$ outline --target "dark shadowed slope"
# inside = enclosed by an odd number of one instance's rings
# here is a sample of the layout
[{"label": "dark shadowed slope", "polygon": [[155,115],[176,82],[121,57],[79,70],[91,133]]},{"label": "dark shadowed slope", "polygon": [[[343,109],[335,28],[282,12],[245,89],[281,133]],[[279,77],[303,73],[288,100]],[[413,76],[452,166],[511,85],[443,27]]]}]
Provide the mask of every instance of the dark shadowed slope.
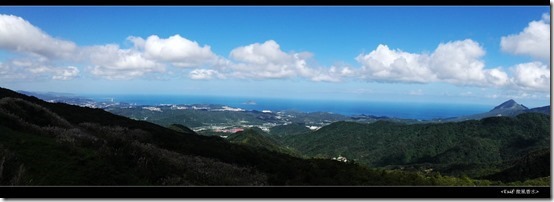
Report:
[{"label": "dark shadowed slope", "polygon": [[19,94],[7,89],[0,89],[0,157],[2,164],[0,183],[4,185],[441,185],[471,185],[477,182],[448,177],[438,177],[430,178],[417,173],[377,170],[354,164],[322,159],[302,159],[264,149],[236,144],[232,144],[222,138],[201,136],[185,128],[181,128],[180,132],[143,121],[136,121],[100,110],[57,103],[50,103],[31,97]]}]

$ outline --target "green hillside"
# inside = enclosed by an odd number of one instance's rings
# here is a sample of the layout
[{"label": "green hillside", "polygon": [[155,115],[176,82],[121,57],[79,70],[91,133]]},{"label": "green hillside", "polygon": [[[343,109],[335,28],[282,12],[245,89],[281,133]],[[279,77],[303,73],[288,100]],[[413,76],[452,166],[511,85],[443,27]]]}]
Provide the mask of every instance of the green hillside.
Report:
[{"label": "green hillside", "polygon": [[111,108],[108,110],[112,113],[138,120],[144,120],[164,126],[168,126],[172,124],[180,124],[191,128],[215,124],[227,123],[230,124],[237,124],[244,123],[261,125],[265,122],[257,116],[264,115],[261,113],[233,112],[227,111],[214,111],[192,110],[167,110],[162,112],[146,110],[139,108]]},{"label": "green hillside", "polygon": [[296,135],[303,134],[311,132],[312,131],[308,128],[307,128],[305,124],[301,123],[294,123],[286,125],[281,125],[270,128],[270,134],[272,135],[279,136],[283,136]]},{"label": "green hillside", "polygon": [[[369,167],[356,162],[345,163],[322,158],[304,159],[273,151],[281,148],[281,141],[268,139],[257,130],[247,130],[231,138],[236,144],[219,137],[202,136],[182,125],[171,125],[171,129],[143,121],[138,121],[112,114],[100,109],[85,108],[61,103],[50,103],[0,88],[0,184],[5,185],[256,185],[429,185],[503,185],[507,182],[472,179],[465,177],[453,177],[438,173]],[[550,118],[534,114],[526,114],[514,119],[494,119],[468,123],[490,128],[499,133],[469,135],[475,138],[485,139],[489,136],[506,136],[506,132],[492,126],[497,125],[512,125],[511,131],[525,126],[526,130],[499,141],[508,145],[499,149],[502,153],[499,161],[522,155],[535,148],[541,148],[549,144],[541,132],[550,125],[537,126]],[[337,140],[351,139],[352,148],[358,148],[352,142],[359,136],[353,135],[378,129],[382,133],[392,128],[407,131],[406,125],[378,122],[371,125],[340,122],[312,133],[290,137],[312,137],[317,133],[346,134]],[[536,178],[525,177],[525,182],[509,182],[512,185],[534,185],[547,183],[550,178],[541,176]],[[392,139],[381,144],[397,146],[404,138],[389,138],[395,135],[391,133],[384,139]],[[422,125],[433,129],[421,129],[420,136],[429,136],[425,131],[444,130],[441,125]],[[384,165],[383,157],[399,155],[398,151],[390,150],[380,158],[375,158],[375,163]],[[478,156],[465,158],[495,160],[499,157]],[[298,148],[313,148],[296,140]],[[339,153],[351,159],[347,149],[343,148]],[[412,146],[404,141],[405,146],[402,151],[410,151]],[[457,136],[447,139],[459,146]],[[317,145],[328,139],[323,138],[311,144]],[[339,140],[328,147],[340,146]],[[430,156],[440,162],[440,155]],[[317,151],[317,146],[310,151],[302,151],[307,153]],[[373,137],[374,142],[379,142],[378,136]],[[414,158],[418,154],[406,152]],[[424,150],[413,150],[427,155]],[[397,158],[398,163],[407,159]],[[454,126],[451,130],[463,130]],[[324,135],[320,137],[331,137],[335,135]],[[448,148],[442,154],[448,154]],[[505,172],[512,172],[506,168]]]},{"label": "green hillside", "polygon": [[496,173],[492,175],[483,177],[483,179],[497,180],[509,182],[514,181],[524,181],[532,179],[546,176],[550,176],[550,171],[551,160],[550,149],[544,149],[536,151],[530,153],[524,157],[511,162],[507,163],[508,168],[500,172]]},{"label": "green hillside", "polygon": [[341,155],[347,158],[372,167],[382,167],[398,169],[433,170],[447,175],[477,177],[492,174],[506,168],[506,163],[515,161],[534,151],[550,148],[550,116],[538,113],[525,113],[514,117],[492,117],[483,119],[479,121],[469,121],[454,123],[430,124],[415,124],[411,125],[381,121],[370,124],[365,124],[349,122],[336,122],[311,133],[302,135],[284,137],[282,141],[286,145],[295,148],[303,154],[314,157],[329,158]]},{"label": "green hillside", "polygon": [[137,121],[110,113],[99,109],[84,108],[60,103],[48,103],[35,98],[22,95],[6,89],[0,89],[0,156],[1,162],[0,183],[4,185],[459,185],[492,184],[499,183],[486,180],[472,180],[442,176],[428,176],[421,173],[373,169],[353,163],[346,163],[325,159],[302,159],[256,147],[233,144],[219,137],[201,136],[181,127],[181,132],[143,121]]},{"label": "green hillside", "polygon": [[262,148],[277,152],[288,154],[294,156],[300,156],[297,151],[294,150],[283,145],[279,142],[271,137],[260,129],[256,128],[248,128],[246,130],[232,134],[227,137],[227,140],[233,143],[251,146],[253,147]]}]

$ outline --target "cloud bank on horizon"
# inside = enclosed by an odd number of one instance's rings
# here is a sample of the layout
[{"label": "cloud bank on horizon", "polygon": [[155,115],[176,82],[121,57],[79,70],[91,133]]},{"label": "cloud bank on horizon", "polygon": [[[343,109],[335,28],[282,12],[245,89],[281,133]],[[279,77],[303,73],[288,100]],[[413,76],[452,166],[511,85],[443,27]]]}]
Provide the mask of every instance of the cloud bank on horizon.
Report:
[{"label": "cloud bank on horizon", "polygon": [[[461,86],[489,87],[541,92],[550,92],[550,15],[544,13],[541,19],[529,22],[528,27],[523,27],[521,32],[502,37],[498,42],[504,54],[522,55],[529,56],[531,61],[506,67],[489,67],[483,59],[486,49],[478,42],[468,38],[437,44],[436,49],[429,53],[413,53],[404,51],[398,47],[390,47],[386,44],[378,44],[374,50],[353,57],[358,64],[337,66],[318,66],[311,52],[299,52],[282,50],[277,41],[271,39],[234,48],[226,57],[213,52],[210,45],[205,45],[177,34],[164,38],[153,34],[145,38],[130,35],[126,40],[133,46],[125,49],[116,44],[103,44],[88,46],[81,46],[69,40],[52,36],[23,18],[12,15],[0,14],[0,49],[16,54],[16,58],[0,62],[0,79],[5,80],[30,80],[39,78],[58,80],[69,80],[89,76],[99,79],[116,80],[127,80],[172,74],[173,70],[184,70],[188,73],[181,75],[182,79],[205,80],[243,79],[250,80],[283,79],[300,79],[316,82],[338,82],[357,81],[391,83],[444,83]],[[421,94],[421,90],[412,94]]]}]

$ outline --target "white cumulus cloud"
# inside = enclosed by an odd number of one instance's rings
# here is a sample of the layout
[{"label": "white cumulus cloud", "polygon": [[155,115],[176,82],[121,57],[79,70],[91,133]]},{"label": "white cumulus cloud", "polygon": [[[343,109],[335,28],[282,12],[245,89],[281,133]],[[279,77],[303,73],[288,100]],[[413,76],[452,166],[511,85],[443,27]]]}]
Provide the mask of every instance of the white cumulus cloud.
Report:
[{"label": "white cumulus cloud", "polygon": [[542,19],[538,21],[534,21],[530,22],[526,28],[520,33],[502,37],[500,43],[502,51],[518,55],[528,55],[534,58],[539,59],[545,61],[549,61],[550,57],[550,15],[546,14],[543,14]]},{"label": "white cumulus cloud", "polygon": [[543,13],[542,17],[542,21],[547,22],[545,23],[550,23],[550,15],[547,13]]},{"label": "white cumulus cloud", "polygon": [[225,77],[225,76],[217,71],[218,70],[206,69],[193,69],[189,74],[189,76],[191,79],[200,80],[215,79],[213,78],[224,79]]},{"label": "white cumulus cloud", "polygon": [[[307,79],[312,81],[333,82],[338,82],[347,77],[352,77],[356,74],[355,70],[348,67],[341,67],[331,66],[330,68],[322,67],[315,67],[308,62],[312,59],[312,54],[308,52],[284,52],[278,43],[273,40],[269,40],[262,43],[256,43],[238,47],[229,52],[229,59],[218,57],[210,68],[206,68],[196,69],[189,72],[189,78],[196,79],[224,79],[228,78],[249,79],[281,79],[298,78]],[[136,45],[143,42],[134,38],[131,40],[136,40]]]},{"label": "white cumulus cloud", "polygon": [[144,54],[147,58],[162,62],[171,62],[173,66],[184,67],[195,67],[207,64],[213,64],[218,57],[213,53],[209,45],[200,46],[197,42],[186,39],[177,34],[166,39],[160,38],[156,35],[149,36],[146,40],[136,37],[128,37],[135,45],[135,47],[139,47],[144,49]]},{"label": "white cumulus cloud", "polygon": [[48,58],[69,58],[73,55],[77,48],[76,44],[70,41],[54,38],[22,18],[17,16],[0,14],[0,49],[4,49],[10,51],[25,53],[31,54]]},{"label": "white cumulus cloud", "polygon": [[430,70],[428,66],[428,56],[419,54],[414,54],[398,50],[391,50],[387,45],[379,44],[376,49],[365,55],[361,54],[355,58],[362,66],[362,78],[373,81],[386,82],[409,82],[426,83],[435,80],[435,75]]},{"label": "white cumulus cloud", "polygon": [[[210,65],[215,66],[219,64],[224,64],[225,60],[221,59],[211,51],[210,46],[200,46],[197,42],[186,39],[177,34],[166,38],[160,38],[156,35],[152,35],[144,39],[140,37],[131,36],[126,39],[133,43],[133,47],[128,49],[123,49],[115,44],[102,45],[89,47],[84,47],[81,56],[85,58],[94,65],[91,69],[91,74],[109,79],[131,79],[145,76],[150,73],[161,73],[166,71],[166,65],[170,64],[177,67],[199,67],[205,65]],[[206,76],[207,72],[198,71],[190,73],[190,77],[195,79],[222,78],[221,76],[214,76],[213,71],[211,76]]]},{"label": "white cumulus cloud", "polygon": [[35,79],[41,79],[47,78],[57,80],[70,80],[75,78],[79,76],[80,71],[77,67],[71,66],[63,67],[51,65],[44,61],[29,59],[26,58],[25,60],[20,59],[16,60],[11,60],[1,63],[0,64],[0,78],[6,81],[28,79],[26,80]]},{"label": "white cumulus cloud", "polygon": [[492,85],[497,86],[507,85],[507,74],[499,68],[493,69],[486,69],[484,63],[481,59],[485,54],[485,50],[476,42],[467,38],[466,40],[454,41],[439,44],[435,50],[429,54],[411,53],[400,50],[395,50],[391,49],[386,45],[381,44],[374,50],[367,54],[360,54],[355,58],[362,66],[360,72],[361,77],[367,81],[390,82],[418,83],[445,82],[460,85],[488,86]]},{"label": "white cumulus cloud", "polygon": [[69,67],[61,69],[56,69],[57,74],[53,75],[52,78],[52,79],[59,80],[69,80],[74,78],[78,76],[80,71],[79,70],[78,68],[73,66],[69,66]]},{"label": "white cumulus cloud", "polygon": [[512,68],[514,74],[512,79],[512,82],[520,88],[524,90],[542,91],[547,92],[550,90],[550,69],[545,65],[539,62],[531,62],[529,63],[519,64]]},{"label": "white cumulus cloud", "polygon": [[[550,89],[550,67],[547,62],[550,58],[550,15],[545,13],[540,20],[530,22],[520,33],[502,37],[500,46],[502,51],[518,55],[528,55],[540,61],[514,65],[508,75],[502,67],[486,68],[483,58],[486,52],[480,44],[470,39],[454,41],[439,44],[436,49],[429,53],[412,53],[398,49],[390,48],[385,44],[379,44],[376,49],[366,54],[359,54],[355,59],[362,67],[337,66],[323,67],[314,65],[313,54],[309,52],[284,52],[278,43],[273,40],[241,46],[231,50],[227,58],[219,56],[212,52],[211,47],[186,38],[178,34],[164,38],[154,35],[144,38],[133,36],[126,38],[133,46],[129,48],[122,48],[116,44],[109,44],[78,47],[74,42],[53,37],[24,19],[17,16],[0,14],[0,50],[5,50],[21,57],[0,62],[0,79],[7,80],[41,79],[68,80],[80,77],[83,70],[95,76],[108,79],[132,79],[155,74],[171,72],[165,70],[167,66],[191,68],[187,78],[199,80],[237,78],[242,79],[282,79],[297,78],[320,82],[336,82],[359,79],[381,82],[420,83],[443,82],[459,85],[507,87],[521,91],[546,92]],[[424,93],[419,89],[408,93],[418,95]],[[81,70],[76,66],[88,67]],[[69,64],[77,61],[79,65]]]},{"label": "white cumulus cloud", "polygon": [[49,73],[55,74],[52,79],[66,80],[72,78],[80,72],[77,67],[53,69],[57,65],[43,65],[49,63],[53,64],[57,61],[62,63],[73,62],[84,63],[90,73],[96,76],[109,79],[131,79],[145,76],[151,73],[164,73],[166,64],[181,67],[195,67],[218,64],[221,60],[212,52],[209,45],[200,46],[197,42],[186,39],[177,34],[166,38],[161,38],[156,35],[151,35],[145,39],[133,36],[126,38],[133,44],[132,48],[124,49],[114,44],[98,45],[79,47],[73,42],[55,38],[18,16],[0,14],[0,48],[12,52],[22,53],[28,56],[2,65],[2,72],[6,74],[11,73],[13,78],[31,78],[20,75],[22,71],[17,68],[23,68],[26,63],[36,65],[23,70],[34,75]]},{"label": "white cumulus cloud", "polygon": [[3,81],[10,81],[27,79],[29,76],[29,74],[27,74],[22,70],[15,65],[14,66],[13,61],[11,62],[0,62],[0,79]]},{"label": "white cumulus cloud", "polygon": [[334,80],[321,71],[309,66],[308,61],[312,56],[312,54],[307,52],[293,53],[287,53],[282,51],[279,44],[273,40],[269,40],[262,43],[256,43],[236,48],[230,52],[230,57],[235,61],[227,67],[231,70],[229,73],[232,77],[241,78],[266,79],[275,79],[301,77],[313,80],[326,81]]},{"label": "white cumulus cloud", "polygon": [[352,78],[356,76],[357,72],[357,71],[351,68],[346,66],[340,67],[334,66],[329,67],[331,68],[318,68],[311,71],[313,75],[309,78],[313,81],[334,82],[339,82],[344,80],[347,78]]},{"label": "white cumulus cloud", "polygon": [[231,51],[230,56],[234,59],[238,61],[253,64],[257,64],[262,65],[271,63],[278,64],[284,64],[293,62],[293,57],[285,52],[281,51],[280,46],[273,40],[269,40],[261,44],[257,43],[252,44],[245,46],[236,48]]},{"label": "white cumulus cloud", "polygon": [[499,68],[495,68],[493,69],[488,69],[484,70],[484,73],[487,81],[493,86],[505,86],[510,83],[509,78],[509,77],[507,73],[503,71]]},{"label": "white cumulus cloud", "polygon": [[107,44],[109,45],[94,46],[83,48],[82,56],[93,65],[90,69],[90,72],[94,75],[113,80],[120,79],[130,79],[143,76],[147,73],[161,72],[165,72],[165,67],[161,64],[153,60],[147,59],[144,57],[142,53],[134,49],[121,49],[118,45],[112,44]]},{"label": "white cumulus cloud", "polygon": [[461,41],[457,41],[445,43],[441,43],[433,53],[430,58],[429,65],[430,69],[436,74],[438,79],[444,81],[451,83],[458,84],[480,85],[486,82],[484,72],[485,63],[480,58],[485,55],[484,49],[476,42],[469,39]]}]

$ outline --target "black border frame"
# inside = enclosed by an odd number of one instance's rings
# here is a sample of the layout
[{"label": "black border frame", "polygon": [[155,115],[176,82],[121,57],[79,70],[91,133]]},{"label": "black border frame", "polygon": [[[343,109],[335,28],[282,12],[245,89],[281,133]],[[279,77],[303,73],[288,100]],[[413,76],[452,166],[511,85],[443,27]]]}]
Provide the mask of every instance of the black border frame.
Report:
[{"label": "black border frame", "polygon": [[[547,187],[471,187],[385,186],[380,187],[374,186],[362,187],[340,186],[279,186],[257,187],[240,187],[236,186],[222,187],[176,187],[148,186],[144,187],[124,186],[0,186],[0,197],[9,198],[31,199],[44,198],[123,198],[131,199],[162,198],[168,199],[175,198],[230,199],[246,198],[251,199],[267,198],[286,199],[294,198],[301,199],[374,199],[378,198],[397,199],[414,199],[429,198],[440,199],[485,198],[490,199],[495,198],[499,199],[516,198],[539,199],[551,198],[551,186]],[[291,2],[280,0],[266,0],[262,2],[254,0],[225,1],[221,0],[204,0],[191,2],[172,0],[156,0],[138,4],[137,0],[82,0],[78,1],[58,0],[39,1],[35,0],[27,0],[23,1],[1,1],[0,6],[150,6],[417,6],[548,6],[552,8],[549,0],[507,0],[503,1],[495,0],[457,0],[441,2],[406,0],[396,0],[392,2],[384,0],[372,2],[357,0],[303,0]],[[526,189],[535,190],[533,194],[516,194],[515,189]],[[205,195],[205,193],[218,193],[216,194]]]},{"label": "black border frame", "polygon": [[[250,199],[271,198],[288,199],[292,198],[307,199],[370,199],[381,198],[400,199],[433,198],[437,199],[486,198],[490,199],[497,198],[526,198],[530,199],[551,198],[551,187],[443,187],[407,186],[397,187],[391,186],[375,187],[321,186],[305,186],[301,187],[295,186],[240,187],[231,186],[227,187],[222,186],[212,187],[165,187],[161,186],[143,187],[119,187],[107,186],[81,187],[77,186],[73,187],[34,187],[0,187],[0,197],[11,198],[144,198],[190,198],[213,199],[233,199],[246,198]],[[532,194],[519,194],[514,191],[518,189],[531,190]]]}]

